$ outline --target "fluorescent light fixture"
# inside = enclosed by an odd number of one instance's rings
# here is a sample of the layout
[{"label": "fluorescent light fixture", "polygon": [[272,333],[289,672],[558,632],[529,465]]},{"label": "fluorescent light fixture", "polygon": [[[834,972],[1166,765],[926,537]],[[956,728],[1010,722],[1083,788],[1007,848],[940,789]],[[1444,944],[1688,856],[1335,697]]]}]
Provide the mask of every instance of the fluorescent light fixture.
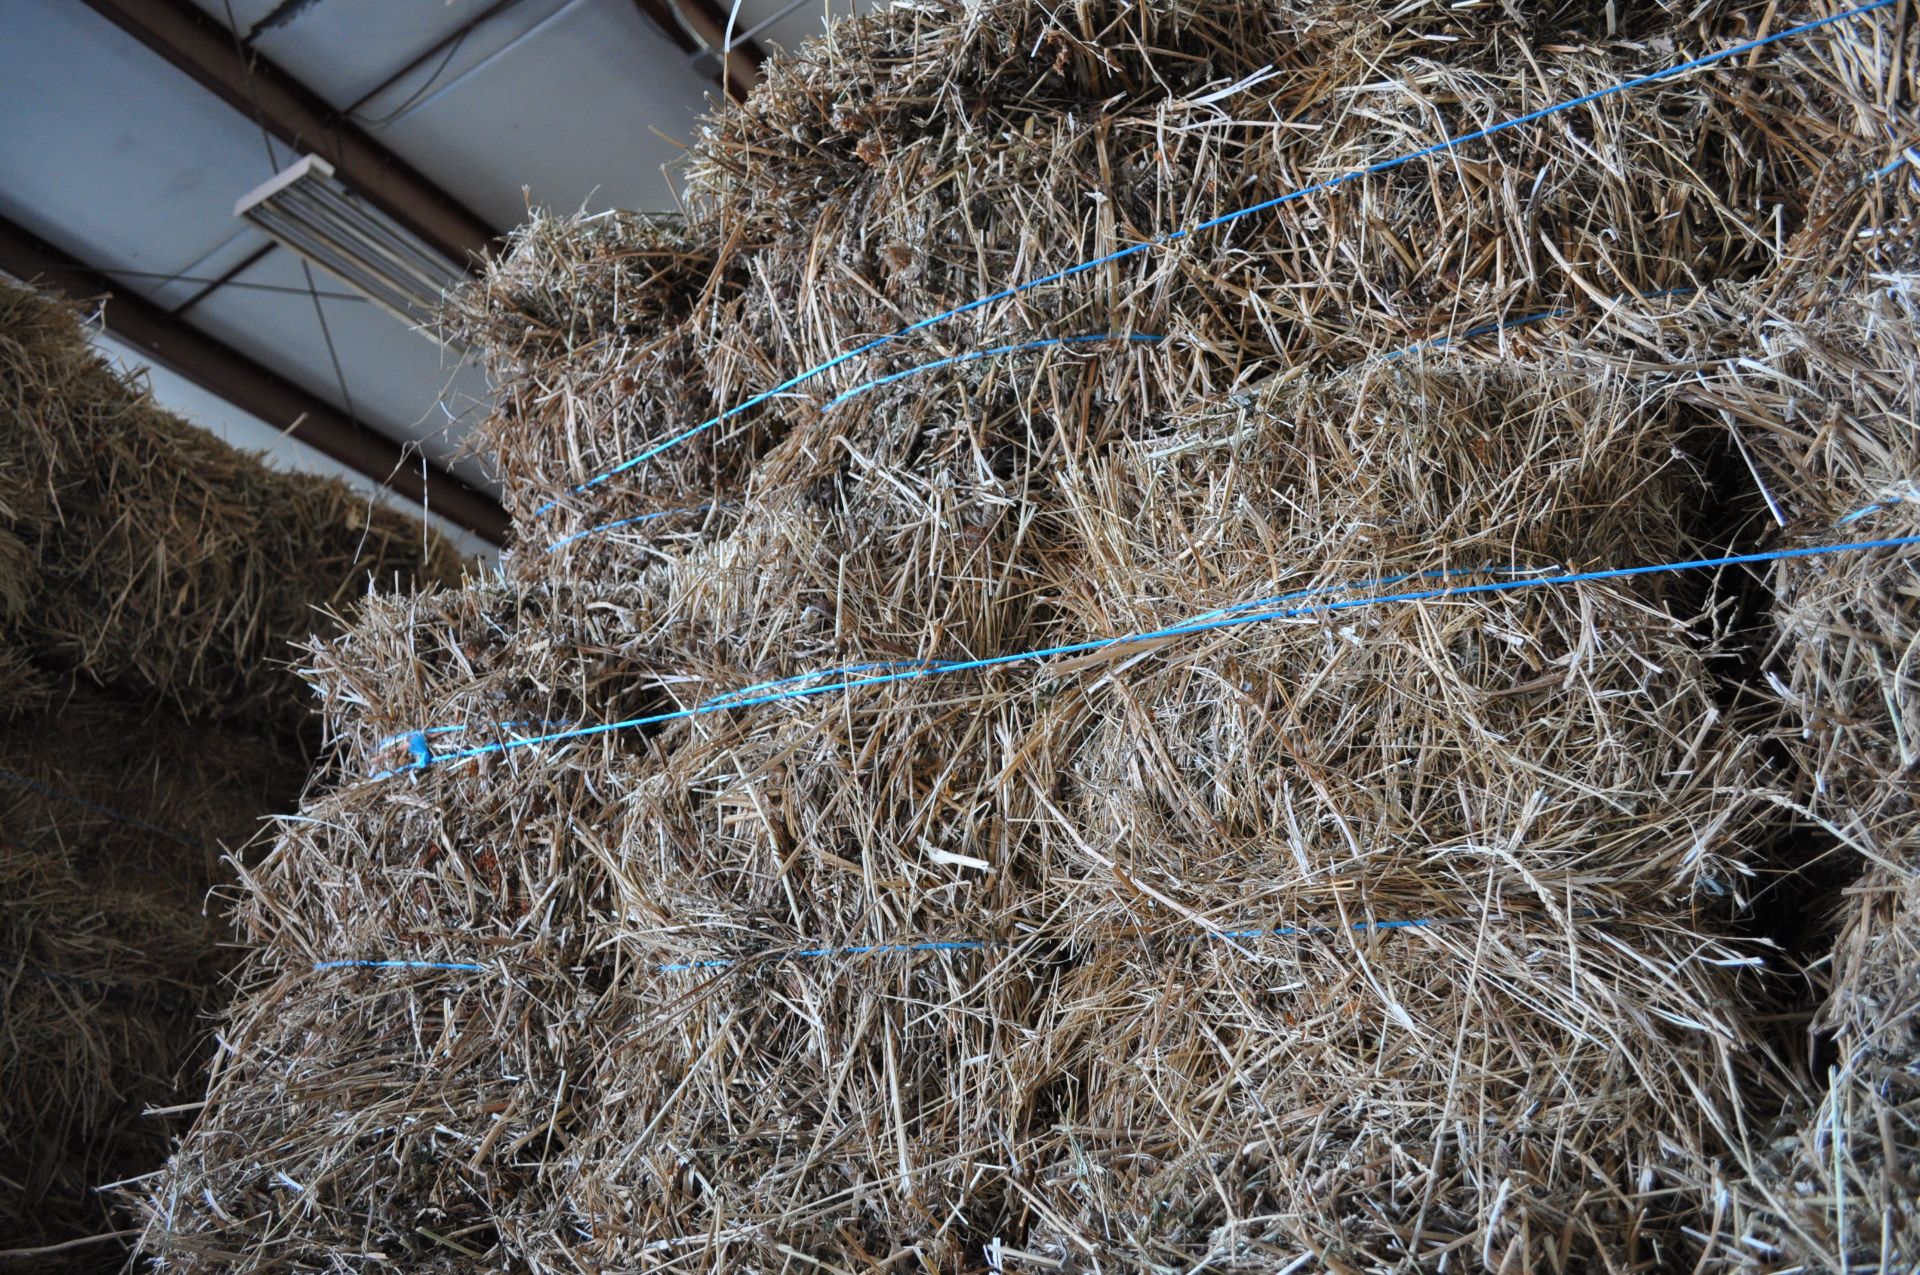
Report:
[{"label": "fluorescent light fixture", "polygon": [[385,215],[365,204],[335,178],[333,167],[318,156],[307,155],[237,201],[234,212],[311,263],[318,265],[396,316],[435,335],[431,322],[445,292],[461,280],[464,272]]}]

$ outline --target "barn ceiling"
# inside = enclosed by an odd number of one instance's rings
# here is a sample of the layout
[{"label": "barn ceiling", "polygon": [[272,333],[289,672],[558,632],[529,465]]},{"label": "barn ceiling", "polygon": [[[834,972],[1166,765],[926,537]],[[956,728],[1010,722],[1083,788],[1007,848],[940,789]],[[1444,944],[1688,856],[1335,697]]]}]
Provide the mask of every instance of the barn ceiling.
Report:
[{"label": "barn ceiling", "polygon": [[[485,493],[494,487],[481,461],[460,454],[465,433],[484,408],[486,385],[475,367],[234,216],[234,201],[297,159],[300,153],[261,124],[274,113],[273,84],[310,94],[329,131],[363,137],[467,223],[497,234],[520,222],[528,209],[672,208],[677,194],[671,164],[719,88],[719,37],[730,15],[718,0],[0,0],[0,218],[50,252],[158,309],[161,322],[188,326],[314,400],[316,420],[329,408]],[[791,7],[783,0],[743,0],[733,18],[737,46],[729,56],[736,81],[766,52],[817,31],[827,12],[819,0]],[[196,27],[237,72],[224,95],[163,48],[171,31]],[[180,369],[217,394],[203,369]]]}]

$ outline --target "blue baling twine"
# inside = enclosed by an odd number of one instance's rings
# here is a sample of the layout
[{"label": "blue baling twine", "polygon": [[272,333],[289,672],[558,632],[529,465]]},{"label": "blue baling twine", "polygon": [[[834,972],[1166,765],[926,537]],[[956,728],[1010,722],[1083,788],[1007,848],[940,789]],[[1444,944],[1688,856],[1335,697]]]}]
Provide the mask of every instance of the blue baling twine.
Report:
[{"label": "blue baling twine", "polygon": [[[786,962],[812,959],[904,955],[933,952],[969,952],[1010,945],[1014,940],[936,940],[908,943],[825,946],[764,953],[761,957],[715,958],[656,965],[655,972],[665,974],[732,968],[755,959]],[[388,969],[417,969],[482,973],[487,967],[479,963],[394,960],[333,960],[313,963],[315,972],[343,968]],[[1210,931],[1179,936],[1188,940],[1249,940],[1272,937],[1324,936],[1341,932],[1340,927],[1317,925]],[[1444,923],[1443,918],[1419,918],[1411,919],[1355,922],[1345,928],[1355,932],[1386,931],[1427,928]]]},{"label": "blue baling twine", "polygon": [[751,695],[823,677],[843,677],[866,672],[907,668],[922,668],[936,671],[950,667],[953,662],[930,660],[897,660],[849,665],[834,669],[818,670],[772,681],[758,683],[713,697],[703,703],[722,706]]},{"label": "blue baling twine", "polygon": [[[1513,319],[1482,323],[1456,336],[1444,336],[1427,339],[1387,353],[1381,357],[1390,360],[1398,359],[1425,349],[1438,350],[1456,342],[1468,340],[1498,332],[1571,316],[1574,312],[1572,308],[1561,307]],[[1615,304],[1631,300],[1651,301],[1692,293],[1696,289],[1689,287],[1679,287],[1648,293],[1625,293],[1611,299]]]},{"label": "blue baling twine", "polygon": [[1151,334],[1125,334],[1092,333],[1082,335],[1043,339],[973,351],[940,359],[874,379],[844,392],[824,405],[822,411],[830,410],[869,391],[921,374],[956,365],[993,357],[1079,344],[1124,340],[1131,343],[1152,344],[1161,342],[1164,337]]},{"label": "blue baling twine", "polygon": [[551,553],[563,546],[588,536],[630,525],[644,523],[676,515],[704,514],[712,510],[714,505],[655,511],[600,524],[555,540],[547,546],[546,552]]},{"label": "blue baling twine", "polygon": [[[948,357],[915,366],[866,382],[847,391],[825,404],[821,410],[823,414],[849,400],[877,388],[918,375],[951,366],[1004,355],[1082,344],[1124,340],[1131,343],[1152,344],[1164,340],[1159,335],[1094,333],[1067,337],[1049,338],[999,346]],[[547,546],[546,552],[551,553],[566,545],[588,537],[634,523],[643,523],[675,513],[700,512],[696,510],[671,510],[644,514],[599,524],[557,539]]]},{"label": "blue baling twine", "polygon": [[[1233,616],[1249,610],[1327,594],[1392,586],[1410,580],[1452,579],[1472,575],[1500,575],[1524,578],[1537,577],[1560,568],[1488,568],[1452,568],[1403,573],[1364,581],[1314,586],[1286,593],[1244,601],[1195,616],[1183,623],[1190,625]],[[820,678],[841,677],[882,670],[921,669],[933,672],[952,670],[960,662],[933,660],[897,660],[861,663],[808,672],[753,684],[717,695],[702,702],[707,707],[726,707],[741,699]],[[376,744],[376,753],[402,741],[409,742],[416,761],[432,759],[424,737],[469,729],[464,725],[449,725],[390,736]],[[1897,496],[1846,515],[1839,523],[1846,524],[1903,499]],[[545,725],[571,726],[571,721],[493,723],[502,729],[517,729]]]},{"label": "blue baling twine", "polygon": [[1904,494],[1893,494],[1873,503],[1847,513],[1836,521],[1835,527],[1848,525],[1872,514],[1897,505],[1915,502],[1913,496]]},{"label": "blue baling twine", "polygon": [[[955,940],[912,943],[809,948],[786,952],[773,952],[762,958],[783,961],[818,958],[908,954],[926,952],[971,951],[1009,945],[1014,940]],[[1209,931],[1181,936],[1191,942],[1206,939],[1247,940],[1271,937],[1295,937],[1320,936],[1340,932],[1337,926],[1280,927]],[[657,972],[670,973],[729,968],[755,958],[716,958],[696,961],[663,964],[656,967]],[[1434,917],[1398,920],[1358,922],[1347,927],[1356,932],[1426,928],[1441,922]]]},{"label": "blue baling twine", "polygon": [[[919,660],[902,660],[864,663],[811,672],[745,687],[715,697],[705,702],[717,704],[763,691],[823,677],[846,676],[869,671],[910,667],[944,666],[945,661]],[[377,742],[372,751],[378,753],[405,742],[415,761],[422,763],[433,759],[430,737],[471,730],[474,723],[430,727],[391,735]],[[491,726],[504,731],[517,731],[537,728],[573,726],[572,719],[493,722]]]},{"label": "blue baling twine", "polygon": [[[1184,623],[1191,624],[1278,603],[1356,589],[1386,587],[1412,579],[1444,579],[1476,574],[1536,575],[1558,568],[1513,569],[1488,567],[1448,569],[1406,573],[1367,581],[1316,586],[1283,594],[1245,601],[1191,618]],[[946,670],[958,662],[924,659],[866,662],[813,671],[749,685],[705,699],[703,705],[722,708],[742,699],[821,678],[846,677],[869,672],[903,669]],[[437,726],[390,736],[375,744],[375,753],[406,741],[416,763],[434,760],[428,737],[471,729],[471,724]],[[498,722],[492,725],[508,731],[540,726],[572,726],[572,720],[554,721]]]},{"label": "blue baling twine", "polygon": [[[1174,638],[1236,626],[1340,612],[1369,606],[1496,593],[1842,554],[1920,545],[1920,535],[1842,544],[1830,544],[1549,576],[1540,576],[1420,590],[1228,616],[1154,630],[972,660],[954,662],[743,697],[711,700],[683,709],[463,749],[432,758],[429,763],[503,754],[514,749],[584,738],[764,704],[917,679],[940,674],[990,668],[1112,648],[1126,644]],[[426,768],[419,764],[381,771],[369,777],[373,782]]]},{"label": "blue baling twine", "polygon": [[1868,182],[1877,181],[1892,174],[1903,166],[1910,164],[1920,170],[1920,144],[1905,149],[1891,162],[1869,175]]},{"label": "blue baling twine", "polygon": [[[1001,944],[988,940],[951,940],[900,944],[861,945],[842,947],[818,947],[770,954],[773,960],[794,960],[848,956],[873,956],[933,952],[976,951]],[[658,965],[656,972],[668,973],[733,967],[741,962],[729,957]]]},{"label": "blue baling twine", "polygon": [[[723,422],[852,359],[947,320],[1050,284],[1320,193],[1325,193],[1366,177],[1386,173],[1416,161],[1614,96],[1665,80],[1891,6],[1896,0],[1873,0],[1868,4],[1789,28],[1484,127],[1212,218],[1005,288],[921,320],[824,361],[569,489],[580,494]],[[551,511],[559,503],[552,500],[535,511],[536,515]]]},{"label": "blue baling twine", "polygon": [[[476,728],[474,722],[429,727],[398,733],[379,740],[372,750],[377,753],[404,742],[417,760],[431,756],[431,737],[445,734],[462,732]],[[490,724],[497,729],[508,731],[574,725],[571,719],[544,720],[501,721]]]},{"label": "blue baling twine", "polygon": [[1241,602],[1195,617],[1184,623],[1193,624],[1231,616],[1249,610],[1304,598],[1365,588],[1383,588],[1415,579],[1447,579],[1476,574],[1506,575],[1523,577],[1540,575],[1560,569],[1556,567],[1532,568],[1504,568],[1483,567],[1442,569],[1406,573],[1365,581],[1316,586],[1288,593]]},{"label": "blue baling twine", "polygon": [[334,960],[314,962],[313,969],[317,971],[346,968],[391,969],[415,969],[472,972],[482,972],[487,968],[482,964],[462,962],[437,962],[402,960]]}]

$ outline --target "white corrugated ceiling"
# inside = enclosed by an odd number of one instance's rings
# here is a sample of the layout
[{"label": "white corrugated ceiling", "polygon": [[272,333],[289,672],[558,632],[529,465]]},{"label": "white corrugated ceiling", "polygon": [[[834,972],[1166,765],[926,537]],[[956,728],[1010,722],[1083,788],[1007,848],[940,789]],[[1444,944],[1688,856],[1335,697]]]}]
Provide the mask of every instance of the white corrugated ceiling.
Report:
[{"label": "white corrugated ceiling", "polygon": [[[314,297],[299,259],[232,215],[235,200],[297,157],[247,118],[111,22],[79,3],[0,0],[0,214],[326,401],[481,485],[488,481],[478,461],[453,459],[486,393],[482,378],[441,346],[316,270]],[[563,210],[672,207],[676,196],[669,166],[717,89],[696,62],[630,0],[193,0],[274,62],[498,231],[517,223],[530,204]],[[775,17],[757,37],[764,44],[796,41],[820,26],[826,11],[818,0],[788,10],[783,0],[751,0],[734,16],[737,33]],[[207,285],[244,265],[223,287]]]}]

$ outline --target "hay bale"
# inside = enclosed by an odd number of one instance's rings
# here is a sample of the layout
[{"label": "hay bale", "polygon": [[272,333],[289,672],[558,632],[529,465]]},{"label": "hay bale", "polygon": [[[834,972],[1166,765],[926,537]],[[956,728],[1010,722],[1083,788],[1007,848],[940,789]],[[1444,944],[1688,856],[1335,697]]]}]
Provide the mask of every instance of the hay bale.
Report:
[{"label": "hay bale", "polygon": [[[1777,1133],[1749,1149],[1728,1201],[1744,1261],[1768,1269],[1906,1270],[1918,1240],[1911,1207],[1920,1115],[1909,1080],[1920,1058],[1901,1024],[1915,1005],[1906,896],[1919,864],[1911,846],[1917,713],[1906,667],[1919,634],[1910,551],[1889,548],[1837,558],[1786,560],[1769,568],[1767,588],[1748,599],[1767,621],[1753,656],[1757,677],[1744,693],[1776,710],[1769,746],[1786,758],[1768,797],[1797,816],[1764,866],[1770,903],[1808,976],[1800,990],[1776,984],[1774,1021],[1804,1024],[1807,1038],[1782,1042],[1791,1061],[1749,1104],[1757,1126]],[[1920,276],[1920,186],[1879,140],[1904,128],[1887,106],[1912,94],[1920,33],[1910,24],[1878,32],[1891,56],[1849,40],[1799,62],[1812,125],[1805,141],[1827,154],[1802,202],[1806,214],[1771,269],[1745,282],[1719,281],[1661,314],[1610,315],[1576,338],[1498,340],[1502,354],[1642,377],[1722,426],[1738,465],[1727,466],[1765,543],[1801,546],[1920,535],[1912,482],[1920,467],[1920,334],[1914,284]],[[1849,120],[1873,142],[1840,129]]]},{"label": "hay bale", "polygon": [[[698,339],[689,321],[697,310],[738,291],[739,284],[700,229],[677,217],[620,212],[564,219],[536,212],[487,266],[485,288],[462,291],[451,304],[445,321],[464,343],[485,353],[493,382],[508,391],[482,429],[510,513],[522,526],[534,520],[558,475],[585,469],[608,443],[638,453],[664,421],[697,421],[713,411]],[[680,489],[702,492],[724,484],[727,476],[710,448],[678,450],[668,461]],[[763,430],[727,431],[730,445],[752,449]],[[580,442],[601,439],[592,457],[580,454]],[[558,418],[572,423],[556,430]]]},{"label": "hay bale", "polygon": [[[11,713],[0,727],[0,1012],[7,1040],[0,1062],[0,1247],[30,1247],[119,1230],[123,1224],[97,1188],[160,1165],[202,1081],[213,1016],[224,1003],[234,956],[231,930],[207,909],[207,892],[232,877],[218,858],[255,838],[263,812],[284,807],[300,790],[306,763],[298,751],[219,724],[191,725],[79,686],[58,694],[42,674],[43,707]],[[114,1268],[126,1259],[123,1245],[76,1248],[67,1258],[86,1269]],[[144,1116],[149,1106],[176,1109],[167,1117]]]},{"label": "hay bale", "polygon": [[[1837,561],[1783,561],[1773,569],[1766,689],[1778,708],[1777,741],[1794,764],[1791,804],[1814,835],[1804,851],[1808,876],[1856,878],[1832,904],[1832,949],[1818,977],[1827,994],[1808,1024],[1817,1059],[1828,1041],[1836,1060],[1813,1075],[1813,1092],[1753,1174],[1752,1229],[1788,1261],[1858,1270],[1901,1270],[1920,1241],[1913,1188],[1920,1161],[1920,1043],[1911,1026],[1920,1004],[1915,911],[1920,870],[1912,829],[1919,802],[1920,702],[1910,669],[1920,624],[1911,555],[1884,548]],[[1753,432],[1760,479],[1791,518],[1787,534],[1802,544],[1849,536],[1881,539],[1920,535],[1913,479],[1920,474],[1920,327],[1913,273],[1905,269],[1866,277],[1844,269],[1802,286],[1795,319],[1775,324],[1764,355],[1710,391]]]},{"label": "hay bale", "polygon": [[0,285],[0,613],[12,642],[53,668],[81,671],[97,683],[198,718],[259,722],[271,717],[292,729],[307,715],[287,644],[328,622],[320,612],[345,608],[373,585],[454,580],[462,568],[456,551],[413,519],[371,504],[341,483],[279,472],[153,404],[139,383],[117,374],[87,342],[75,307],[16,286]]},{"label": "hay bale", "polygon": [[1752,1043],[1735,1012],[1743,997],[1715,963],[1743,957],[1648,919],[1583,923],[1508,915],[1502,923],[1357,933],[1345,918],[1398,915],[1408,905],[1460,904],[1461,893],[1425,899],[1352,897],[1327,936],[1290,944],[1267,940],[1253,961],[1217,942],[1179,955],[1139,950],[1080,968],[1061,988],[1065,1068],[1079,1077],[1066,1131],[1031,1175],[1033,1226],[1021,1248],[1085,1268],[1274,1271],[1309,1254],[1331,1269],[1574,1269],[1685,1268],[1705,1255],[1725,1260],[1727,1235],[1704,1217],[1701,1148],[1738,1145],[1738,1101],[1730,1080]]},{"label": "hay bale", "polygon": [[[1147,658],[1127,647],[1082,670],[1094,719],[1062,770],[1062,803],[1077,827],[1081,880],[1051,879],[1053,905],[1091,930],[1167,926],[1167,910],[1226,928],[1306,931],[1275,954],[1271,938],[1184,955],[1139,947],[1079,966],[1060,989],[1061,1037],[1048,1045],[1079,1099],[1033,1192],[1041,1225],[1022,1248],[1104,1264],[1265,1271],[1305,1254],[1360,1269],[1430,1266],[1451,1248],[1491,1270],[1534,1269],[1555,1260],[1614,1267],[1712,1257],[1728,1240],[1707,1217],[1714,1167],[1740,1150],[1742,1092],[1730,1069],[1756,1046],[1742,1019],[1752,993],[1690,955],[1752,959],[1719,939],[1700,897],[1683,923],[1674,900],[1745,891],[1757,759],[1719,703],[1711,650],[1684,619],[1686,588],[1581,587],[1364,610],[1218,634]],[[1149,632],[1261,596],[1354,597],[1357,580],[1431,588],[1438,573],[1500,564],[1524,570],[1686,554],[1701,494],[1686,416],[1607,381],[1407,366],[1293,383],[1252,403],[1113,450],[1065,501],[1084,547],[1048,585],[1084,627]]]},{"label": "hay bale", "polygon": [[[1784,1269],[1906,1270],[1919,1238],[1911,1212],[1913,1166],[1920,1161],[1920,1109],[1907,1082],[1920,1060],[1900,1021],[1914,1007],[1907,896],[1916,868],[1911,831],[1920,711],[1906,670],[1919,633],[1910,552],[1894,549],[1776,563],[1756,604],[1766,620],[1752,695],[1776,710],[1771,744],[1787,761],[1773,798],[1795,814],[1800,833],[1784,843],[1774,887],[1805,937],[1809,992],[1782,1007],[1809,1035],[1789,1048],[1813,1061],[1801,1097],[1755,1115],[1780,1129],[1734,1192],[1751,1261]],[[1821,146],[1830,154],[1807,198],[1808,217],[1783,244],[1777,267],[1749,281],[1720,283],[1634,334],[1658,374],[1675,374],[1675,396],[1721,423],[1740,456],[1739,485],[1751,492],[1752,517],[1787,546],[1920,535],[1912,484],[1920,468],[1920,305],[1920,189],[1904,166],[1885,167],[1882,139],[1903,127],[1887,107],[1912,95],[1920,33],[1911,25],[1881,30],[1886,55],[1844,43],[1802,64],[1810,93],[1829,102],[1815,114],[1836,123],[1851,114],[1871,143],[1832,130]]]},{"label": "hay bale", "polygon": [[[1920,533],[1920,360],[1920,255],[1913,272],[1860,281],[1795,324],[1782,324],[1761,365],[1748,374],[1744,409],[1770,426],[1762,455],[1768,477],[1795,520],[1790,529],[1804,542],[1832,536],[1837,527],[1864,538],[1895,538]],[[1835,563],[1787,562],[1774,571],[1774,685],[1788,714],[1786,741],[1809,781],[1804,798],[1809,814],[1858,851],[1892,869],[1915,810],[1912,772],[1920,760],[1920,701],[1903,670],[1920,632],[1911,561],[1897,551],[1877,551]]]},{"label": "hay bale", "polygon": [[[537,219],[452,316],[504,383],[491,437],[526,544],[500,582],[379,601],[307,658],[337,751],[237,904],[253,951],[205,1109],[165,1172],[140,1185],[145,1251],[180,1271],[248,1271],[380,1260],[419,1269],[1274,1269],[1302,1257],[1343,1269],[1739,1267],[1750,1253],[1727,1178],[1754,1157],[1748,1106],[1792,1100],[1754,1021],[1771,985],[1736,928],[1770,823],[1754,716],[1722,683],[1728,585],[1655,576],[1314,615],[746,707],[722,702],[831,669],[908,669],[1145,631],[1281,594],[1343,599],[1412,579],[1487,578],[1694,557],[1717,530],[1687,366],[1609,296],[1781,268],[1776,231],[1805,220],[1850,99],[1791,59],[1760,58],[1525,133],[1067,280],[778,396],[584,492],[594,475],[870,335],[1046,270],[1433,139],[1435,119],[1499,119],[1646,69],[1676,43],[1725,45],[1759,9],[1714,6],[1698,21],[1579,5],[1552,18],[1219,4],[1042,9],[926,5],[841,25],[701,137],[688,218]],[[1438,330],[1587,296],[1601,315],[1582,358],[1385,357]],[[1091,331],[1121,340],[976,360],[979,347]]]},{"label": "hay bale", "polygon": [[[1091,7],[1065,19],[1020,3],[921,6],[845,22],[775,66],[748,108],[716,115],[692,150],[685,218],[535,219],[454,321],[487,351],[506,406],[489,431],[514,513],[552,540],[611,519],[731,498],[753,460],[788,433],[817,434],[832,396],[870,378],[985,346],[1099,332],[1161,336],[1164,353],[1106,411],[1123,419],[1182,403],[1218,401],[1294,363],[1343,363],[1490,319],[1748,275],[1770,264],[1769,239],[1795,220],[1839,106],[1810,96],[1791,51],[1745,63],[1732,96],[1712,74],[1600,102],[1568,123],[1516,131],[1030,291],[859,358],[729,420],[588,494],[572,487],[862,341],[1013,283],[1251,203],[1626,78],[1670,57],[1675,41],[1712,46],[1744,31],[1732,14],[1694,29],[1653,8],[1615,22],[1612,10],[1567,5],[1549,18],[1428,7],[1412,11],[1214,2]],[[939,402],[955,383],[945,376],[911,382],[921,403]],[[1028,380],[1032,354],[998,361]],[[1069,405],[1058,420],[1085,420],[1092,404]],[[1817,37],[1820,47],[1852,38],[1844,29]]]},{"label": "hay bale", "polygon": [[[807,489],[756,504],[723,536],[619,582],[567,578],[383,601],[309,658],[340,740],[341,787],[312,801],[250,881],[241,923],[262,942],[209,1108],[147,1200],[150,1247],[187,1270],[315,1262],[360,1243],[410,1263],[777,1264],[792,1249],[843,1265],[915,1249],[935,1269],[966,1269],[989,1241],[1124,1262],[1132,1210],[1170,1173],[1213,1162],[1227,1143],[1293,1135],[1282,1094],[1315,1061],[1386,1113],[1395,1084],[1491,1110],[1524,1095],[1534,1120],[1459,1141],[1428,1103],[1366,1129],[1435,1165],[1434,1218],[1519,1263],[1562,1244],[1612,1261],[1693,1251],[1715,1165],[1739,1135],[1728,1065],[1749,1050],[1739,985],[1697,955],[1745,959],[1671,905],[1701,888],[1736,891],[1754,813],[1742,736],[1721,725],[1704,649],[1658,584],[1383,615],[1358,638],[1311,617],[1192,648],[911,683],[438,764],[400,783],[365,778],[406,763],[409,729],[459,724],[428,744],[445,754],[537,729],[496,723],[603,721],[795,674],[847,644],[872,656],[906,632],[941,632],[936,658],[1161,620],[1350,571],[1388,575],[1454,561],[1585,562],[1632,542],[1687,546],[1683,423],[1604,388],[1410,367],[1291,385],[1064,473],[1024,540],[1012,529],[843,541],[848,526],[884,527],[879,492],[933,483],[926,455],[841,489],[826,512]],[[1337,926],[1358,918],[1466,920],[1437,939],[1386,939],[1396,992],[1343,996],[1355,1034],[1407,1031],[1396,1060],[1435,1038],[1494,1033],[1508,1049],[1479,1068],[1362,1076],[1350,1042],[1283,1030],[1290,992],[1241,1026],[1249,1049],[1292,1051],[1296,1068],[1261,1065],[1250,1100],[1180,1153],[1139,1159],[1156,1073],[1124,1052],[1141,1039],[1142,988],[1291,986],[1302,963],[1338,982],[1326,945],[1227,956],[1243,971],[1195,973],[1193,940],[1211,926]],[[1364,1156],[1328,1202],[1298,1173],[1285,1209],[1316,1223],[1234,1251],[1255,1270],[1287,1242],[1388,1261],[1388,1240],[1365,1229]],[[1161,1260],[1202,1257],[1232,1204],[1195,1206],[1157,1218]],[[865,960],[793,958],[794,951],[927,941],[989,945]],[[1379,483],[1312,489],[1348,449],[1370,452]],[[1217,1011],[1166,992],[1150,1009],[1203,1039]],[[342,958],[480,964],[484,971],[313,969]],[[1461,944],[1481,953],[1486,985],[1450,985]],[[1193,1092],[1230,1082],[1195,1055]],[[1073,1162],[1107,1185],[1087,1198]],[[1619,1166],[1597,1192],[1586,1167]]]},{"label": "hay bale", "polygon": [[1920,1019],[1920,899],[1920,865],[1908,841],[1892,864],[1869,864],[1845,891],[1825,982],[1829,992],[1810,1025],[1822,1071],[1811,1095],[1787,1112],[1734,1202],[1747,1213],[1744,1226],[1752,1247],[1779,1269],[1844,1269],[1891,1272],[1908,1268],[1920,1226],[1913,1183],[1920,1174],[1920,1038],[1914,1026]]}]

